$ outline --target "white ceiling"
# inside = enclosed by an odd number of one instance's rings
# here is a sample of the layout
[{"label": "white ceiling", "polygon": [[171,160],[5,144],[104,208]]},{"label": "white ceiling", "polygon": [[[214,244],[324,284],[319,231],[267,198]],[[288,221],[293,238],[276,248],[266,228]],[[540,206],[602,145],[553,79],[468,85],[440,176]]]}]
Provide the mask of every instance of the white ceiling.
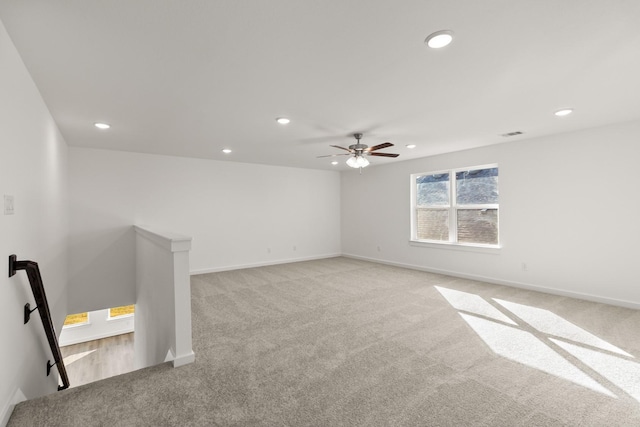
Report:
[{"label": "white ceiling", "polygon": [[[348,145],[355,141],[348,135],[364,131],[363,144],[374,145],[388,140],[397,146],[381,151],[401,153],[399,159],[371,158],[372,165],[631,120],[640,118],[640,1],[636,0],[315,0],[170,0],[105,1],[101,0],[1,0],[0,16],[69,145],[161,154],[322,169],[347,169],[342,156],[340,166],[330,166],[330,159],[315,157],[340,152],[329,144]],[[455,31],[454,43],[442,50],[427,49],[423,42],[428,34],[445,28]],[[575,108],[574,114],[563,118],[554,117],[553,111],[565,107]],[[110,131],[97,131],[92,125],[99,120],[112,124]],[[508,140],[499,134],[519,130],[526,134]],[[292,119],[285,127],[274,121],[282,115]],[[234,150],[229,156],[220,152],[225,146]],[[418,144],[415,150],[406,149],[406,144]]]}]

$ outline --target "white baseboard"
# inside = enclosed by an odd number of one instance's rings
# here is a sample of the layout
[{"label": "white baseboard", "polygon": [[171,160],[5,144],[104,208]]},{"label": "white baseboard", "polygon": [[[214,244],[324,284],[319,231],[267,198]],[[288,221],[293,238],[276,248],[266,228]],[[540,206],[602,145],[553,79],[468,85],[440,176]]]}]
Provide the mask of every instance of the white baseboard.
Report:
[{"label": "white baseboard", "polygon": [[17,388],[14,393],[10,401],[5,403],[0,418],[0,426],[5,427],[8,423],[9,420],[16,405],[21,402],[27,400],[23,393],[22,393],[21,389]]},{"label": "white baseboard", "polygon": [[195,362],[195,354],[192,350],[185,354],[180,355],[176,357],[171,349],[169,349],[165,357],[164,362],[171,362],[174,368],[186,365]]},{"label": "white baseboard", "polygon": [[195,360],[195,354],[192,350],[190,353],[174,358],[172,362],[174,368],[182,366],[188,364],[193,363]]},{"label": "white baseboard", "polygon": [[4,405],[1,416],[0,421],[0,426],[4,427],[7,425],[12,413],[15,406],[16,405],[11,402],[6,402]]},{"label": "white baseboard", "polygon": [[332,254],[318,255],[317,256],[282,259],[274,261],[260,262],[259,263],[243,264],[229,266],[199,269],[191,270],[189,275],[195,275],[228,271],[250,268],[260,267],[298,262],[309,261],[338,257],[342,256],[341,252]]},{"label": "white baseboard", "polygon": [[627,308],[636,309],[640,309],[640,303],[637,303],[600,296],[535,285],[519,282],[511,281],[489,277],[427,267],[409,264],[401,263],[349,254],[342,254],[344,257],[383,264],[388,265],[439,274],[490,283],[500,285],[530,290],[555,295],[563,296]]}]

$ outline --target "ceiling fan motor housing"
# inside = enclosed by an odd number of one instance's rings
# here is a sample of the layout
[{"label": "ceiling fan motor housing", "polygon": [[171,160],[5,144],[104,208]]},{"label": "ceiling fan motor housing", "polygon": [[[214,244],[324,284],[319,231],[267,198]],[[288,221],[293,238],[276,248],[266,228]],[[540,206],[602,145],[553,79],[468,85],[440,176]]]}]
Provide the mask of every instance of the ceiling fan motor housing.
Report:
[{"label": "ceiling fan motor housing", "polygon": [[357,142],[356,144],[352,145],[350,145],[348,149],[356,151],[359,155],[360,154],[369,146],[362,144],[360,144],[360,140],[363,136],[363,134],[361,133],[355,133],[352,135],[356,138]]},{"label": "ceiling fan motor housing", "polygon": [[368,148],[368,146],[363,144],[361,144],[357,143],[359,144],[350,145],[348,149],[353,150],[357,152],[361,152],[367,148]]}]

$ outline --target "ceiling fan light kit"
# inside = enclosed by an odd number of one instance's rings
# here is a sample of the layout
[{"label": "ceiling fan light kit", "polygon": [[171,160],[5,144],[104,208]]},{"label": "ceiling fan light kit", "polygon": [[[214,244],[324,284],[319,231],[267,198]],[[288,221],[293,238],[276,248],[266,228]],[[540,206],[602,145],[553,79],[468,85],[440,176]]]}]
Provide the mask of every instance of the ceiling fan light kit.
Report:
[{"label": "ceiling fan light kit", "polygon": [[367,159],[362,156],[358,155],[351,157],[346,161],[347,165],[353,168],[363,168],[369,165],[370,163]]},{"label": "ceiling fan light kit", "polygon": [[326,156],[317,156],[320,157],[333,157],[343,155],[353,155],[347,160],[346,164],[351,167],[361,169],[369,165],[370,163],[365,156],[397,157],[399,156],[399,154],[387,153],[378,153],[373,151],[385,148],[392,147],[394,144],[387,142],[370,147],[359,142],[363,135],[362,133],[356,133],[353,135],[356,140],[356,144],[351,145],[347,148],[335,145],[330,145],[332,147],[347,151],[348,153],[328,155]]}]

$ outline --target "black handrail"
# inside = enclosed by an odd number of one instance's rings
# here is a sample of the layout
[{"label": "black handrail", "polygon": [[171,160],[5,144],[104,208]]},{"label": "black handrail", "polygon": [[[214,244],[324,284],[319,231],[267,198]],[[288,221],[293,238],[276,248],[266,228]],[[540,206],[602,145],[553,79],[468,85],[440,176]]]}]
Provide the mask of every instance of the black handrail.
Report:
[{"label": "black handrail", "polygon": [[63,386],[58,385],[58,390],[63,390],[69,387],[70,384],[58,342],[51,316],[45,292],[43,283],[37,263],[32,261],[17,261],[16,255],[9,255],[9,277],[12,277],[19,270],[25,270],[29,280],[36,304],[36,308],[31,310],[28,302],[24,308],[24,323],[26,324],[29,320],[31,312],[38,309],[49,345],[55,361],[52,365],[50,360],[47,361],[47,376],[49,375],[52,367],[57,365],[58,371],[63,383]]}]

